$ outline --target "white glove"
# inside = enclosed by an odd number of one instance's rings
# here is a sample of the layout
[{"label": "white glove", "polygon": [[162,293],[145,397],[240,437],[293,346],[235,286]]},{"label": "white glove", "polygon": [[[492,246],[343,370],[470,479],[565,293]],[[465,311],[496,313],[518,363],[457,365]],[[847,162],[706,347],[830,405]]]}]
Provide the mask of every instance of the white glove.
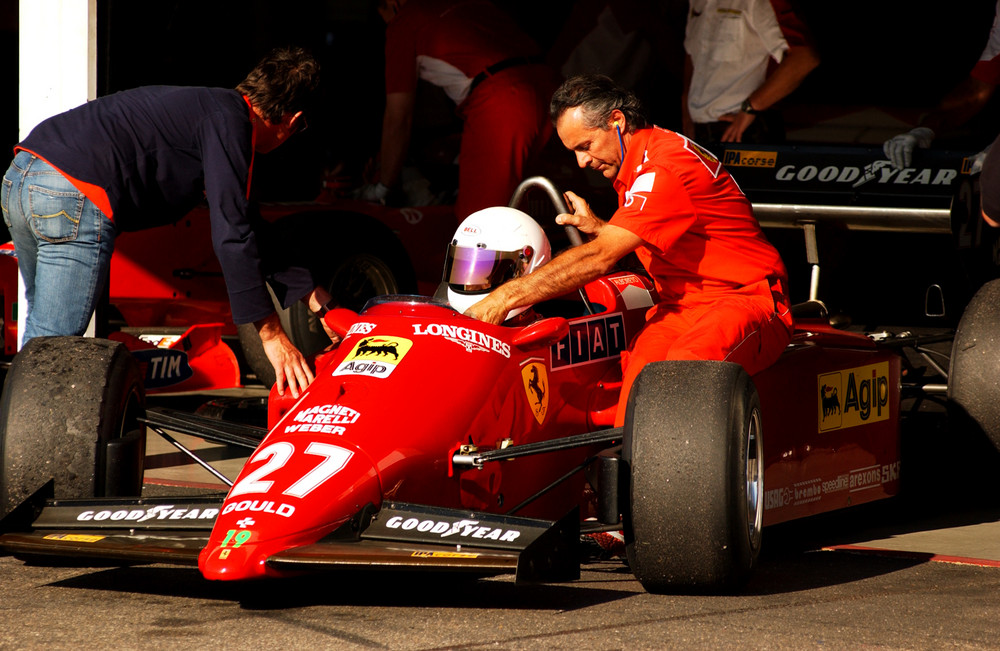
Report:
[{"label": "white glove", "polygon": [[935,136],[934,132],[926,127],[917,127],[906,133],[895,136],[884,143],[883,151],[894,167],[900,169],[910,167],[914,148],[918,146],[924,149],[929,148]]},{"label": "white glove", "polygon": [[362,200],[385,205],[389,190],[387,186],[380,182],[373,184],[367,184],[361,187],[358,192],[357,197]]},{"label": "white glove", "polygon": [[970,158],[971,165],[969,171],[970,175],[981,173],[985,159],[992,147],[992,143],[983,150]]}]

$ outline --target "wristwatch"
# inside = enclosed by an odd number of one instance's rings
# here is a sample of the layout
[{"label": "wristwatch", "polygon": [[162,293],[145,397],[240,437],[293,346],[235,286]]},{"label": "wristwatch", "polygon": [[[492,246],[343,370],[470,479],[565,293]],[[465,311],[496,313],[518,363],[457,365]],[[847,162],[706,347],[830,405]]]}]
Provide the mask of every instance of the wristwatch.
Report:
[{"label": "wristwatch", "polygon": [[321,318],[325,316],[325,314],[337,307],[337,305],[334,299],[330,299],[328,302],[321,306],[315,314]]},{"label": "wristwatch", "polygon": [[740,109],[743,112],[753,115],[757,115],[762,112],[754,109],[748,96],[742,103]]}]

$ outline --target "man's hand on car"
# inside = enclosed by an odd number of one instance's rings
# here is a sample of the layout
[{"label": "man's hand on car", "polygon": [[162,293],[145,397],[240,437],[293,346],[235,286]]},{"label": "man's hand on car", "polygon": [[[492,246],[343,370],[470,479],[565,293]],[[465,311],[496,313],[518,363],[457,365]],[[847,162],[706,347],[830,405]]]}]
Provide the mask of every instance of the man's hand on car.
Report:
[{"label": "man's hand on car", "polygon": [[276,384],[279,395],[283,395],[286,387],[290,390],[294,398],[298,398],[301,390],[305,389],[314,380],[314,375],[305,358],[301,353],[292,343],[282,328],[277,313],[255,323],[265,354],[275,370]]},{"label": "man's hand on car", "polygon": [[484,298],[468,308],[464,313],[465,315],[493,325],[500,325],[506,320],[509,310],[505,305],[505,299],[502,285]]}]

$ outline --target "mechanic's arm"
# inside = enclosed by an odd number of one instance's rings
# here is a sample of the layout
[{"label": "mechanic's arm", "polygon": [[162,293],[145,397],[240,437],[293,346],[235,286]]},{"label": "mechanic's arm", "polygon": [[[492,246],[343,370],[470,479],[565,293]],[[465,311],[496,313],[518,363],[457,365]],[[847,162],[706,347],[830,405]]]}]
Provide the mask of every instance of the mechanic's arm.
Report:
[{"label": "mechanic's arm", "polygon": [[279,395],[284,395],[285,384],[296,399],[299,395],[300,389],[304,389],[313,381],[314,376],[305,358],[289,339],[281,325],[279,318],[275,312],[270,315],[253,323],[260,337],[265,354],[275,370],[277,388]]},{"label": "mechanic's arm", "polygon": [[[752,108],[757,111],[767,110],[798,88],[802,82],[820,63],[820,56],[814,47],[807,45],[798,45],[790,48],[785,54],[781,62],[759,87],[747,97]],[[730,121],[730,125],[721,137],[721,142],[740,142],[744,131],[748,128],[756,116],[739,110],[739,112],[720,117],[721,120]]]},{"label": "mechanic's arm", "polygon": [[[603,222],[597,235],[593,240],[567,250],[530,274],[504,283],[485,298],[468,309],[465,314],[486,322],[498,325],[504,321],[508,312],[519,307],[528,306],[564,294],[580,287],[610,270],[618,260],[641,245],[643,241],[628,230]],[[582,230],[593,223],[576,215],[561,215],[558,222],[576,226]]]},{"label": "mechanic's arm", "polygon": [[398,92],[387,94],[383,124],[380,157],[380,183],[389,188],[393,188],[399,181],[403,165],[411,137],[415,94],[411,92]]},{"label": "mechanic's arm", "polygon": [[983,109],[994,93],[996,86],[969,76],[961,82],[942,98],[936,107],[926,116],[921,121],[920,126],[926,127],[937,133],[950,130],[962,125],[977,114]]},{"label": "mechanic's arm", "polygon": [[946,132],[963,124],[982,110],[996,90],[996,86],[969,76],[947,93],[931,111],[922,118],[917,126],[905,133],[899,134],[884,142],[883,151],[894,167],[901,169],[911,166],[913,151],[918,148],[928,149],[938,133]]}]

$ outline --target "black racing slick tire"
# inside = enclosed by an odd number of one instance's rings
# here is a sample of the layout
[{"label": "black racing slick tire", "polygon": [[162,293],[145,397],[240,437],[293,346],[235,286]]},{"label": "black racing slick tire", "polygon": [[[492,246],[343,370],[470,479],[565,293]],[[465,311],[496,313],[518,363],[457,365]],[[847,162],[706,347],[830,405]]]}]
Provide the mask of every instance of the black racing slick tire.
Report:
[{"label": "black racing slick tire", "polygon": [[627,405],[623,438],[628,503],[623,510],[627,559],[636,577],[648,592],[719,591],[740,587],[758,558],[762,536],[763,500],[763,456],[760,402],[752,380],[739,364],[709,361],[669,361],[647,364],[634,383]]},{"label": "black racing slick tire", "polygon": [[969,425],[983,433],[995,447],[1000,451],[1000,278],[986,283],[976,292],[963,313],[953,340],[948,382],[949,412],[954,421],[962,425]]},{"label": "black racing slick tire", "polygon": [[145,415],[145,396],[138,364],[123,344],[106,340],[77,337],[42,337],[30,340],[13,360],[0,399],[0,518],[5,517],[32,497],[79,498],[114,496],[137,496],[141,494],[145,442],[144,429],[138,420]]}]

